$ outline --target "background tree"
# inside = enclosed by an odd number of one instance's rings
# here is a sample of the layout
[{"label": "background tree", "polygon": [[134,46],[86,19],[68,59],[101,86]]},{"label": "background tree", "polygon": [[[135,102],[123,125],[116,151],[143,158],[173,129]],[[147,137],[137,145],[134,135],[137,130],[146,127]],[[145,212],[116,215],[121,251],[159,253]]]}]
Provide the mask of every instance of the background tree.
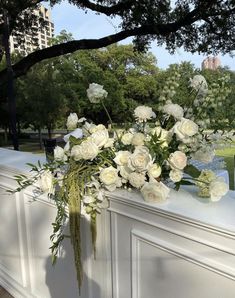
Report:
[{"label": "background tree", "polygon": [[53,61],[46,61],[36,66],[28,73],[26,77],[18,82],[17,95],[19,100],[18,107],[18,113],[21,123],[23,123],[24,127],[30,127],[38,131],[41,145],[41,130],[46,127],[48,131],[48,137],[51,138],[53,129],[64,116],[65,102],[63,96],[62,87],[60,83],[56,78],[58,74],[57,70],[55,69]]},{"label": "background tree", "polygon": [[[164,44],[169,52],[174,52],[177,47],[183,47],[186,51],[195,52],[197,51],[207,53],[218,52],[227,53],[234,50],[235,32],[234,20],[235,10],[235,4],[234,0],[183,0],[174,2],[169,0],[146,0],[142,1],[128,0],[97,0],[92,2],[88,0],[69,0],[69,3],[76,5],[79,9],[88,10],[104,14],[109,17],[119,16],[120,20],[120,31],[114,34],[98,39],[88,39],[67,41],[35,52],[29,55],[14,65],[13,70],[15,78],[24,74],[36,63],[45,59],[62,55],[73,52],[80,49],[92,49],[104,47],[117,42],[133,35],[135,45],[139,50],[143,50],[152,40],[156,39],[158,45],[163,46]],[[1,0],[0,16],[4,10],[8,15],[10,22],[10,31],[17,30],[22,24],[23,14],[28,13],[29,9],[35,8],[43,0],[28,0],[24,1],[16,0]],[[6,72],[4,69],[0,74],[0,81],[3,83],[6,78]],[[52,5],[60,3],[61,0],[44,1]],[[1,21],[0,26],[0,37],[3,32],[3,25]],[[28,29],[27,23],[25,20],[25,25]],[[30,24],[30,13],[28,18]]]}]

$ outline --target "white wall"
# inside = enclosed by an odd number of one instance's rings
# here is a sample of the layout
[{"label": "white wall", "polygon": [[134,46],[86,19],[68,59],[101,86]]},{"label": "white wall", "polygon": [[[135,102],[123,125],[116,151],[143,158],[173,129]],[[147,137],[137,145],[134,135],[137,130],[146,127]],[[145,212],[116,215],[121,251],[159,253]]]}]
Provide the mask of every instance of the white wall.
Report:
[{"label": "white wall", "polygon": [[[83,217],[82,239],[84,276],[81,298],[234,298],[235,288],[235,192],[229,192],[227,196],[217,203],[209,203],[197,197],[189,187],[188,191],[172,192],[170,198],[167,203],[162,205],[145,203],[139,193],[135,192],[130,193],[122,190],[107,194],[110,199],[110,206],[98,219],[97,257],[95,261],[91,251],[89,226],[87,220]],[[26,162],[36,162],[39,156],[0,149],[0,284],[4,287],[16,298],[32,297],[43,298],[72,298],[79,297],[71,247],[69,240],[65,240],[63,252],[55,267],[51,265],[49,245],[49,237],[52,231],[51,223],[54,219],[56,211],[54,205],[42,196],[33,201],[33,189],[13,195],[6,194],[6,189],[14,189],[16,185],[13,179],[13,175],[20,172],[27,173]]]}]

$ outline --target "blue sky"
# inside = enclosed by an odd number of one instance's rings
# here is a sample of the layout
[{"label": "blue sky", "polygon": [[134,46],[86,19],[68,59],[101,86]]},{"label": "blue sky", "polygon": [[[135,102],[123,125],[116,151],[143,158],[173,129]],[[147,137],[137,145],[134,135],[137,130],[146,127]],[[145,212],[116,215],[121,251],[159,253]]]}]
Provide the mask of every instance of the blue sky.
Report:
[{"label": "blue sky", "polygon": [[[64,29],[69,32],[73,34],[74,38],[78,39],[87,38],[97,38],[102,37],[106,35],[115,33],[115,30],[119,29],[114,27],[118,24],[117,20],[108,19],[105,15],[97,15],[92,12],[89,12],[86,14],[81,10],[67,3],[67,1],[63,1],[60,5],[55,5],[52,9],[52,19],[55,25],[55,34],[59,34],[60,31]],[[202,55],[188,53],[181,49],[178,49],[174,55],[170,55],[163,47],[157,47],[153,42],[150,51],[157,57],[157,65],[161,68],[167,68],[169,64],[175,63],[179,63],[182,61],[188,61],[192,63],[197,67],[200,68],[202,60],[206,57]],[[235,70],[235,58],[231,58],[228,54],[224,56],[219,56],[222,66],[229,66],[230,69]],[[123,43],[131,43],[131,38],[122,42]]]}]

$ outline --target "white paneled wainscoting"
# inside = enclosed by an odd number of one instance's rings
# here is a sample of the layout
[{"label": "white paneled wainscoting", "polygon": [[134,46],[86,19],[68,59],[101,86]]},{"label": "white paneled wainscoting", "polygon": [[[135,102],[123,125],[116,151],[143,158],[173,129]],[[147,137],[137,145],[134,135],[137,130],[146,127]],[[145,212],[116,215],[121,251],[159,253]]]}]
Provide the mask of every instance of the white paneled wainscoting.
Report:
[{"label": "white paneled wainscoting", "polygon": [[[90,241],[89,225],[86,219],[82,218],[82,244],[84,275],[81,298],[235,298],[235,192],[230,191],[222,200],[216,203],[208,203],[197,197],[193,189],[189,188],[176,192],[172,190],[169,201],[163,205],[146,203],[139,193],[121,190],[108,194],[110,201],[110,207],[102,213],[98,220],[97,256],[95,261],[93,256]],[[0,284],[15,298],[79,298],[70,239],[65,240],[60,256],[56,265],[52,267],[49,248],[51,244],[49,238],[52,231],[51,223],[53,222],[56,212],[55,206],[45,196],[35,197],[33,187],[15,195],[6,193],[7,188],[14,189],[16,185],[13,176],[20,173],[28,174],[29,168],[24,165],[28,162],[35,163],[39,159],[43,161],[42,157],[27,153],[16,152],[0,148]]]}]

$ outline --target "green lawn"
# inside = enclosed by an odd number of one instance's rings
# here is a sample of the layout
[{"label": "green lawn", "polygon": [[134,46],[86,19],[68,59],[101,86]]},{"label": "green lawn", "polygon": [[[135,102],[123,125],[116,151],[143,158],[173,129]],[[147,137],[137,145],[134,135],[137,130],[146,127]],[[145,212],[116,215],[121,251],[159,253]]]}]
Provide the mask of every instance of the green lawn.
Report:
[{"label": "green lawn", "polygon": [[234,165],[235,147],[235,146],[233,147],[231,147],[225,148],[221,150],[217,150],[216,153],[219,156],[223,156],[225,160],[227,169],[229,173],[230,183],[230,189],[235,189],[234,182],[234,171],[235,173]]}]

